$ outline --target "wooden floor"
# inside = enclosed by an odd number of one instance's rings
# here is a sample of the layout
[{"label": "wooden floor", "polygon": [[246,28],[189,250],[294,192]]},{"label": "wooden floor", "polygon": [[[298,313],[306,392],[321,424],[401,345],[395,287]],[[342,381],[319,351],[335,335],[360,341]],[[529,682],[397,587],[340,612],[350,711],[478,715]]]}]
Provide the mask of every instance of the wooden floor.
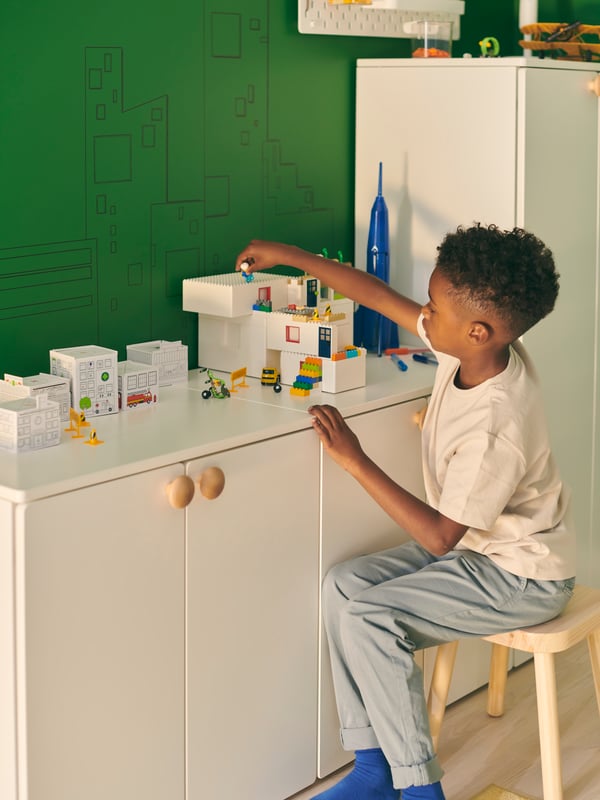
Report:
[{"label": "wooden floor", "polygon": [[[485,690],[481,690],[455,703],[447,710],[440,740],[439,757],[446,774],[442,782],[447,800],[470,800],[489,785],[494,784],[537,800],[543,800],[542,793],[534,675],[532,661],[510,672],[507,688],[505,717],[494,719],[488,717],[485,710],[486,697]],[[587,646],[583,643],[556,657],[564,790],[564,800],[600,800],[600,715],[596,701]],[[307,800],[334,782],[330,779],[294,796],[294,800]]]}]

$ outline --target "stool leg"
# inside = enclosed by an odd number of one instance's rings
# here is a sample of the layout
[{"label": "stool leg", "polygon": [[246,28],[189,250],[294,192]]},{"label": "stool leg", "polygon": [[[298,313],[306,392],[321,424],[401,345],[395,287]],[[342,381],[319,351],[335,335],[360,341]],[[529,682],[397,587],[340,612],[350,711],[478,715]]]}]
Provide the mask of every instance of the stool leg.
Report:
[{"label": "stool leg", "polygon": [[558,718],[558,710],[556,686],[554,653],[534,653],[534,656],[541,761],[543,792],[543,800],[563,800],[561,763]]},{"label": "stool leg", "polygon": [[600,630],[596,630],[588,636],[588,644],[592,668],[592,672],[594,681],[596,697],[599,711],[600,713]]},{"label": "stool leg", "polygon": [[487,701],[487,714],[493,717],[501,717],[504,713],[504,704],[510,651],[509,647],[495,643],[492,643]]},{"label": "stool leg", "polygon": [[453,641],[438,646],[434,668],[428,697],[427,706],[431,734],[435,752],[437,752],[441,727],[445,712],[448,694],[458,647],[458,641]]}]

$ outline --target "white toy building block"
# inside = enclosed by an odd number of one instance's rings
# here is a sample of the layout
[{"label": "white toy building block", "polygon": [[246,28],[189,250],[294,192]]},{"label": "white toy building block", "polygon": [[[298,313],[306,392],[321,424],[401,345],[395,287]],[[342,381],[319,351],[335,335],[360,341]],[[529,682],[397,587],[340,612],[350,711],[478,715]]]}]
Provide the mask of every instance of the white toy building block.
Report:
[{"label": "white toy building block", "polygon": [[70,380],[56,375],[41,373],[37,375],[24,377],[5,373],[3,381],[12,386],[20,386],[25,387],[26,393],[19,396],[34,396],[41,393],[46,393],[49,399],[59,404],[61,420],[67,423],[69,422],[69,411],[71,407],[71,403]]},{"label": "white toy building block", "polygon": [[366,349],[357,347],[357,348],[345,350],[345,356],[338,359],[323,359],[322,392],[337,393],[364,386],[366,385]]},{"label": "white toy building block", "polygon": [[252,313],[253,304],[258,300],[270,303],[273,309],[288,304],[288,277],[283,275],[254,273],[250,283],[239,273],[226,274],[185,279],[183,283],[182,295],[183,299],[183,310],[195,312],[199,314],[227,318],[241,317]]},{"label": "white toy building block", "polygon": [[[245,366],[248,376],[259,377],[265,365],[280,370],[282,383],[293,384],[301,357],[318,357],[324,361],[322,390],[333,393],[365,385],[366,377],[365,352],[353,347],[353,302],[320,285],[320,281],[309,275],[294,277],[256,272],[250,282],[238,273],[183,280],[183,309],[198,313],[198,343],[199,365],[231,372]],[[344,354],[347,348],[352,348],[356,358],[335,357],[340,353]]]},{"label": "white toy building block", "polygon": [[198,353],[198,365],[222,371],[231,372],[245,366],[248,376],[260,377],[262,369],[268,362],[266,352],[266,338],[267,320],[272,315],[262,312],[251,313],[244,316],[226,320],[220,318],[203,315],[199,318]]},{"label": "white toy building block", "polygon": [[180,341],[172,341],[156,340],[148,342],[127,345],[127,360],[154,366],[158,368],[160,386],[165,386],[181,382],[186,382],[188,378],[188,347]]},{"label": "white toy building block", "polygon": [[[322,378],[316,388],[326,393],[337,393],[361,387],[366,385],[366,349],[357,347],[348,350],[346,355],[338,354],[333,358],[321,358]],[[282,383],[292,385],[297,377],[301,360],[305,358],[310,354],[300,354],[296,352],[284,351],[281,355],[280,366]]]},{"label": "white toy building block", "polygon": [[199,313],[198,344],[198,365],[230,372],[245,366],[248,376],[259,377],[266,362],[266,331],[271,309],[287,305],[289,277],[270,273],[254,273],[253,281],[249,282],[239,273],[225,274],[183,280],[183,310]]},{"label": "white toy building block", "polygon": [[59,404],[48,399],[46,394],[41,393],[33,397],[26,397],[5,401],[0,401],[0,448],[18,453],[39,449],[59,444],[61,435],[61,425]]},{"label": "white toy building block", "polygon": [[128,361],[120,361],[118,365],[118,380],[119,410],[124,411],[129,411],[158,404],[159,398],[159,366],[148,366],[140,362]]},{"label": "white toy building block", "polygon": [[75,409],[83,411],[87,415],[106,415],[118,412],[117,362],[119,354],[114,350],[94,345],[50,350],[50,360],[51,374],[69,378],[71,385],[72,404]]}]

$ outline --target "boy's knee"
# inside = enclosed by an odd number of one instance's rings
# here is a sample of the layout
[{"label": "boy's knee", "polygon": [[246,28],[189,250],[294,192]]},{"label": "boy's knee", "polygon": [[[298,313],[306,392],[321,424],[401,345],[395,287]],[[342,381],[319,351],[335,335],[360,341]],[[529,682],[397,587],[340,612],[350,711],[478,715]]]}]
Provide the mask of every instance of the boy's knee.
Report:
[{"label": "boy's knee", "polygon": [[343,591],[340,584],[341,571],[340,565],[336,565],[326,574],[323,580],[321,592],[322,605],[325,618],[331,617],[331,615],[336,616],[347,601],[347,597]]},{"label": "boy's knee", "polygon": [[348,569],[347,562],[342,562],[332,566],[323,579],[322,588],[322,595],[324,599],[330,597],[340,597],[346,600],[350,597],[349,583],[348,579],[352,571]]},{"label": "boy's knee", "polygon": [[413,655],[415,649],[415,645],[408,631],[395,611],[388,607],[366,602],[364,596],[359,600],[348,600],[338,612],[339,620],[338,624],[342,641],[349,647],[358,642],[363,647],[368,647],[371,641],[378,648],[384,640],[393,641],[398,656],[403,652]]}]

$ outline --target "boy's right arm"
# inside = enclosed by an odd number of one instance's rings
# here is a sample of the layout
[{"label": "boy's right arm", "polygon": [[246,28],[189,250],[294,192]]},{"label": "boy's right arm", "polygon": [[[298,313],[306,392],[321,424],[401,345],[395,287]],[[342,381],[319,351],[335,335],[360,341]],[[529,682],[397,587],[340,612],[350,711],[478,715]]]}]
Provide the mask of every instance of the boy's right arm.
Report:
[{"label": "boy's right arm", "polygon": [[413,334],[417,334],[417,320],[422,307],[414,301],[401,295],[383,281],[367,272],[309,252],[295,246],[253,239],[238,256],[236,262],[236,270],[240,270],[242,263],[248,264],[248,273],[281,265],[294,267],[317,278],[326,286],[361,304],[382,314]]}]

